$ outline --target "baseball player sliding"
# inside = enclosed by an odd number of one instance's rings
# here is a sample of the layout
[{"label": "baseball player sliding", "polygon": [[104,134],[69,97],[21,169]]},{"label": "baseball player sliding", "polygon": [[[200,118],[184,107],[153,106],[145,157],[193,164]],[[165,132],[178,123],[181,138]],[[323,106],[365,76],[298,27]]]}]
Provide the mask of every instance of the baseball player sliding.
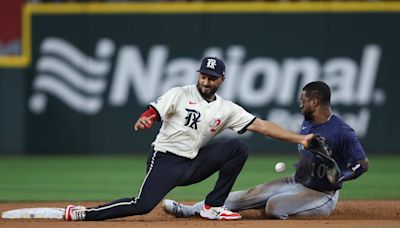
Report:
[{"label": "baseball player sliding", "polygon": [[237,139],[206,145],[213,137],[227,128],[232,129],[240,134],[248,130],[258,132],[266,136],[292,143],[296,143],[307,147],[313,138],[314,134],[301,135],[290,132],[273,123],[257,118],[239,106],[220,97],[216,92],[225,79],[225,66],[222,60],[215,57],[207,57],[202,60],[197,85],[173,88],[149,105],[148,109],[140,116],[134,126],[135,130],[150,128],[156,119],[163,122],[159,132],[151,146],[147,164],[147,173],[136,197],[130,198],[123,198],[97,207],[87,208],[82,206],[68,205],[65,212],[64,220],[103,220],[148,213],[162,200],[165,195],[175,187],[189,185],[199,182],[219,171],[219,176],[213,190],[207,195],[199,213],[203,218],[219,220],[232,220],[241,218],[241,214],[231,211],[223,206],[230,191],[248,156],[248,148],[245,143]]},{"label": "baseball player sliding", "polygon": [[[296,166],[296,171],[294,175],[286,177],[256,186],[247,190],[231,192],[225,201],[225,205],[229,210],[238,211],[249,209],[264,209],[266,215],[271,218],[286,219],[291,216],[329,216],[333,211],[339,198],[339,191],[344,181],[355,179],[368,170],[368,160],[362,147],[352,128],[332,112],[330,105],[330,88],[324,82],[316,81],[308,84],[304,87],[300,98],[301,102],[300,106],[304,119],[301,129],[301,134],[308,134],[313,133],[317,136],[315,142],[306,149],[300,144],[298,150],[300,158]],[[188,217],[201,213],[204,202],[200,202],[192,206],[184,205],[171,200],[163,200],[163,207],[165,211],[178,217]]]}]

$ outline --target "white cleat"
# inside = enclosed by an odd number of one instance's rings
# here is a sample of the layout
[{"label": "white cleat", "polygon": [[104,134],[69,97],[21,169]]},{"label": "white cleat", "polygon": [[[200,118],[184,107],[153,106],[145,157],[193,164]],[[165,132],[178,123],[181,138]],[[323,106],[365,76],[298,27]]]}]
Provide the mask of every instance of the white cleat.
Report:
[{"label": "white cleat", "polygon": [[68,205],[65,209],[64,220],[69,221],[81,221],[85,219],[85,212],[86,208],[82,206],[70,205]]},{"label": "white cleat", "polygon": [[200,213],[200,216],[203,218],[213,220],[236,220],[241,219],[241,215],[239,213],[233,212],[229,210],[225,207],[224,206],[220,207],[213,207],[206,205],[204,205]]},{"label": "white cleat", "polygon": [[163,199],[162,206],[163,210],[167,213],[173,215],[178,218],[186,217],[190,217],[195,215],[194,213],[190,213],[187,209],[185,211],[185,205],[180,204],[175,201],[167,199],[165,199],[164,201]]}]

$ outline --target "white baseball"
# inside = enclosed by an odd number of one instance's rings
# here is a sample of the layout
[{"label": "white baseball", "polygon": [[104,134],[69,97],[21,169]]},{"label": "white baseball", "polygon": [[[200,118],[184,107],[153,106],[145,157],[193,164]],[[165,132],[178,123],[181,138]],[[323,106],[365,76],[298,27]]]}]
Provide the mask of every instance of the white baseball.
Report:
[{"label": "white baseball", "polygon": [[280,162],[276,163],[275,167],[275,171],[281,173],[279,172],[284,172],[286,168],[286,164],[283,162]]}]

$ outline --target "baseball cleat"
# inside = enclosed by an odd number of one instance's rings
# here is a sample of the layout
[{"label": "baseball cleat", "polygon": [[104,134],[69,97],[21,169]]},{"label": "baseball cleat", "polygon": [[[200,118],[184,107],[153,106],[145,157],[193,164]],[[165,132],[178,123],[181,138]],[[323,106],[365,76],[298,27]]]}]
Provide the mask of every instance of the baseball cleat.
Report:
[{"label": "baseball cleat", "polygon": [[65,209],[64,220],[69,221],[80,221],[85,219],[85,212],[86,208],[82,206],[68,205]]},{"label": "baseball cleat", "polygon": [[167,213],[173,215],[178,218],[187,217],[189,217],[195,215],[194,213],[189,213],[192,212],[188,209],[184,207],[188,207],[186,206],[176,202],[176,201],[165,199],[164,201],[163,199],[162,206],[163,210]]},{"label": "baseball cleat", "polygon": [[241,215],[239,213],[233,212],[229,210],[225,207],[224,206],[220,207],[213,207],[206,205],[204,205],[200,213],[200,216],[203,218],[213,220],[234,220],[241,219]]}]

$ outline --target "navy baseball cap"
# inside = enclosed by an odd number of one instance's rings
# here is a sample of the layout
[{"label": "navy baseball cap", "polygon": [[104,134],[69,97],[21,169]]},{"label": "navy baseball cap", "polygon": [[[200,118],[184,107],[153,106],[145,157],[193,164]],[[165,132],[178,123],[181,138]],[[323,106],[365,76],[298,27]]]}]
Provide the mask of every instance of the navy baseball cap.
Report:
[{"label": "navy baseball cap", "polygon": [[224,62],[220,59],[216,57],[207,57],[203,58],[200,69],[196,71],[203,74],[216,77],[221,77],[225,76],[225,66]]}]

